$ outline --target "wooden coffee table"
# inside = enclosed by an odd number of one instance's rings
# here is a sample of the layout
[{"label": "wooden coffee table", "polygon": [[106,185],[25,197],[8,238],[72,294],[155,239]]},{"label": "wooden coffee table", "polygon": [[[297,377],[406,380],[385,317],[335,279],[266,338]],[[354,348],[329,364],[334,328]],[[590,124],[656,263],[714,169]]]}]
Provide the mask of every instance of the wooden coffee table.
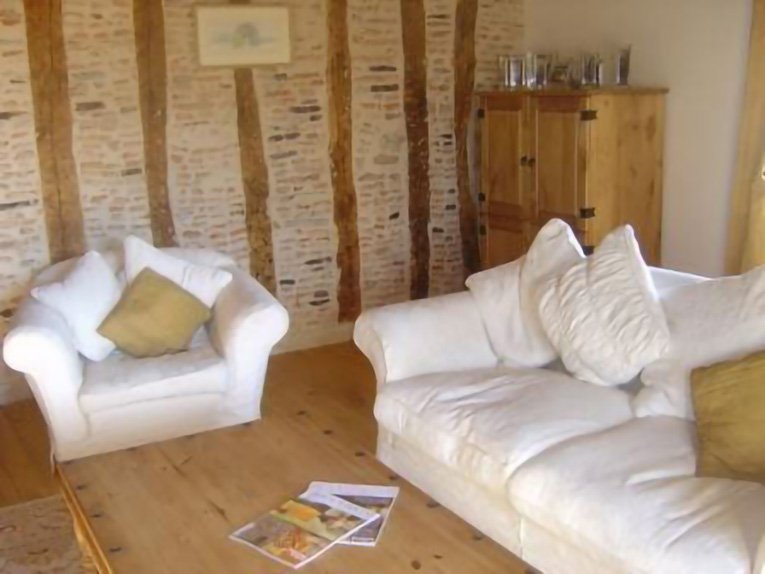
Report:
[{"label": "wooden coffee table", "polygon": [[102,573],[284,573],[290,570],[226,538],[234,530],[288,497],[301,492],[313,480],[399,485],[402,490],[377,548],[335,547],[301,570],[307,573],[398,573],[414,571],[465,574],[526,573],[523,563],[385,467],[368,450],[355,447],[321,428],[306,410],[290,416],[272,414],[262,421],[57,465],[57,474],[76,524],[80,543]]}]

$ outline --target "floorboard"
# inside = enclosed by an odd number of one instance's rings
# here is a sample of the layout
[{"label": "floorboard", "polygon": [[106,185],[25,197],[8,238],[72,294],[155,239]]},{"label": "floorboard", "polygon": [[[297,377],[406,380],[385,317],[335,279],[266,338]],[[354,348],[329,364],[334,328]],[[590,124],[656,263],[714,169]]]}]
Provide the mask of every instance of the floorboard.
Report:
[{"label": "floorboard", "polygon": [[[265,418],[271,413],[292,414],[301,410],[308,421],[327,434],[331,434],[339,441],[361,447],[371,453],[375,450],[376,427],[372,414],[375,391],[374,374],[365,357],[350,343],[341,344],[277,355],[270,359],[262,411]],[[44,421],[34,401],[26,400],[0,407],[0,507],[16,504],[57,493],[49,461],[49,445]]]}]

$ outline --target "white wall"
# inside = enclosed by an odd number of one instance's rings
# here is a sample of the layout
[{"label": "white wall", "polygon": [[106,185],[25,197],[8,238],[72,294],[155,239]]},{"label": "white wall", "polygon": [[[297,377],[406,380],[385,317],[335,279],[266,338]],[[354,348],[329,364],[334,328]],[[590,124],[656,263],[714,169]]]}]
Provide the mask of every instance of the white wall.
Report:
[{"label": "white wall", "polygon": [[740,103],[743,97],[751,8],[750,0],[526,0],[526,40],[528,49],[541,52],[557,50],[562,54],[575,54],[582,50],[606,53],[624,45],[632,45],[631,83],[668,86],[671,91],[668,97],[662,258],[664,266],[693,272],[714,275],[723,273],[730,191],[734,169]]}]

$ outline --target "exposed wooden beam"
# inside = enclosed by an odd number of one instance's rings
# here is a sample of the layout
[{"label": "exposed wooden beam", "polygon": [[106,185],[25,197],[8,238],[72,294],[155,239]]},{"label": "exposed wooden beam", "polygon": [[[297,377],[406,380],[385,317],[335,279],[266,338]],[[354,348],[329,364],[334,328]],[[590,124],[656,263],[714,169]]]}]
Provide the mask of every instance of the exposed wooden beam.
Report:
[{"label": "exposed wooden beam", "polygon": [[461,236],[464,273],[466,277],[480,268],[480,254],[478,238],[478,225],[476,205],[470,187],[470,179],[468,149],[468,135],[474,85],[476,59],[475,54],[475,34],[478,5],[478,0],[458,0],[456,10],[454,57],[455,80],[454,89],[454,115],[458,193],[460,212],[459,219]]},{"label": "exposed wooden beam", "polygon": [[328,63],[327,76],[329,96],[330,153],[332,181],[334,193],[334,218],[338,235],[337,264],[340,271],[338,290],[339,321],[354,321],[361,311],[360,276],[360,254],[357,217],[357,202],[352,167],[352,98],[350,68],[351,64],[347,21],[348,15],[347,0],[331,0],[327,5],[328,47]]},{"label": "exposed wooden beam", "polygon": [[747,245],[765,241],[765,230],[752,219],[761,217],[752,208],[753,198],[751,192],[753,181],[761,160],[764,146],[763,127],[765,123],[765,0],[754,0],[752,14],[745,96],[739,124],[738,153],[732,191],[731,217],[729,221],[726,269],[728,273],[738,274],[763,261],[756,261]]},{"label": "exposed wooden beam", "polygon": [[167,115],[167,80],[163,5],[161,0],[133,0],[133,9],[140,106],[143,131],[145,171],[153,241],[156,246],[176,246],[175,232],[168,192],[167,171],[166,121]]},{"label": "exposed wooden beam", "polygon": [[268,169],[265,160],[257,95],[255,88],[252,70],[242,68],[234,71],[238,121],[238,132],[242,177],[245,200],[245,216],[250,252],[250,273],[272,293],[276,293],[276,285],[273,256],[272,229],[267,206],[269,192]]},{"label": "exposed wooden beam", "polygon": [[70,105],[61,0],[24,0],[28,51],[41,183],[50,259],[55,262],[80,254],[85,250],[83,221],[76,169],[72,147],[72,115]]},{"label": "exposed wooden beam", "polygon": [[401,0],[402,35],[404,55],[404,105],[408,146],[409,204],[409,218],[411,249],[410,264],[411,268],[410,295],[412,299],[428,297],[429,291],[430,253],[429,231],[431,198],[429,176],[429,141],[427,95],[426,43],[425,12],[424,0]]}]

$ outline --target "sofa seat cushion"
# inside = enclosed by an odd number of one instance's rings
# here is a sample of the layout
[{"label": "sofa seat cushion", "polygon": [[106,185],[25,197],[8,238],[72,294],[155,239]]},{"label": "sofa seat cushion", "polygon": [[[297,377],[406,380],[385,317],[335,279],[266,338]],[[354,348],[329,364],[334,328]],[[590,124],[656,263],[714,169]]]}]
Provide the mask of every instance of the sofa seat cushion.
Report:
[{"label": "sofa seat cushion", "polygon": [[628,395],[616,389],[600,387],[579,381],[565,374],[542,369],[515,369],[507,366],[469,372],[427,375],[385,384],[379,392],[375,406],[375,416],[382,426],[451,468],[504,495],[507,479],[522,463],[555,444],[583,434],[594,432],[619,424],[632,416]]},{"label": "sofa seat cushion", "polygon": [[227,382],[227,369],[225,361],[207,344],[194,347],[184,352],[156,357],[138,359],[119,353],[115,353],[99,363],[88,362],[85,367],[84,381],[80,391],[79,399],[82,409],[89,413],[138,402],[207,393],[225,393]]},{"label": "sofa seat cushion", "polygon": [[595,555],[618,557],[630,572],[682,574],[750,573],[759,542],[765,531],[765,487],[756,483],[723,479],[694,477],[695,463],[693,423],[675,417],[648,417],[629,421],[616,427],[568,441],[546,451],[518,469],[509,484],[510,501],[523,515],[552,533]]}]

